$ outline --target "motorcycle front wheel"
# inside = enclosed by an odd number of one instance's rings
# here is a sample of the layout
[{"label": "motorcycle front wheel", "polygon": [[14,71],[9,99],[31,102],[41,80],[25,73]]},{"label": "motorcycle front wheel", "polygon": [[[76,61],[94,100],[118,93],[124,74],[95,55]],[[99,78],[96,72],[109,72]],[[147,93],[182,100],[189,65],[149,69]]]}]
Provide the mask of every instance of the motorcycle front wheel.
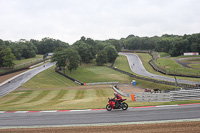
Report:
[{"label": "motorcycle front wheel", "polygon": [[126,103],[121,103],[123,104],[122,108],[123,110],[127,110],[128,106],[128,104]]},{"label": "motorcycle front wheel", "polygon": [[106,107],[107,110],[110,111],[112,110],[112,108],[110,104],[107,104]]}]

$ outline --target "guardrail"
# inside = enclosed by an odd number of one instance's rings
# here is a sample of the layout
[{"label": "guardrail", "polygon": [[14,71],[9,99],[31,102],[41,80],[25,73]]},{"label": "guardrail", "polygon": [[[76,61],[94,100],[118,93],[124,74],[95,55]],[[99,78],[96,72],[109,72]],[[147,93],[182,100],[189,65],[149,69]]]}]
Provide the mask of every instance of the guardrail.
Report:
[{"label": "guardrail", "polygon": [[159,102],[157,101],[162,102],[167,102],[171,101],[171,94],[169,93],[155,93],[141,92],[137,92],[139,93],[134,93],[135,99],[135,101],[142,102]]},{"label": "guardrail", "polygon": [[98,82],[94,83],[85,83],[85,85],[98,85],[109,84],[114,85],[120,83],[118,82]]},{"label": "guardrail", "polygon": [[115,91],[119,94],[126,97],[131,97],[132,93],[133,94],[136,102],[165,102],[176,101],[191,100],[195,100],[200,99],[200,89],[194,89],[188,88],[191,90],[183,90],[175,91],[171,91],[167,93],[153,93],[145,92],[131,93],[127,94],[120,91],[121,90],[116,87],[117,86],[112,86],[113,90]]},{"label": "guardrail", "polygon": [[171,96],[171,101],[176,101],[189,100],[193,100],[200,99],[200,89],[192,89],[190,90],[186,90],[172,91],[170,92]]},{"label": "guardrail", "polygon": [[116,86],[112,86],[112,89],[118,93],[119,94],[125,97],[130,97],[129,94],[124,93],[119,90]]}]

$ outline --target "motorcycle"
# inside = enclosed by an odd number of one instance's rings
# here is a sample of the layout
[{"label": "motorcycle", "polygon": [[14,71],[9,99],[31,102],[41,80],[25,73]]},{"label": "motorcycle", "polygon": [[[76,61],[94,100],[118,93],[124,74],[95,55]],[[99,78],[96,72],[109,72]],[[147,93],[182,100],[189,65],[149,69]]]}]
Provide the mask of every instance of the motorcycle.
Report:
[{"label": "motorcycle", "polygon": [[119,101],[117,105],[116,102],[116,100],[114,98],[110,99],[112,98],[107,98],[109,99],[108,102],[109,104],[106,105],[106,109],[109,111],[111,111],[113,109],[118,109],[127,110],[128,106],[128,104],[123,101],[128,100],[126,99],[122,99],[120,103]]}]

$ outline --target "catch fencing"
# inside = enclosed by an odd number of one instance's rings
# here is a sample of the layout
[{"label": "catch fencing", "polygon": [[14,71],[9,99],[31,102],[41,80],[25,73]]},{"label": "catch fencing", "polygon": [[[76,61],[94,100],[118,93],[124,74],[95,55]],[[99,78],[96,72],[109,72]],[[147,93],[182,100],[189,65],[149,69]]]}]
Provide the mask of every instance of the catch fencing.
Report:
[{"label": "catch fencing", "polygon": [[98,82],[94,83],[85,83],[85,85],[103,85],[107,84],[114,85],[120,83],[118,82]]},{"label": "catch fencing", "polygon": [[186,89],[182,90],[175,91],[171,91],[167,93],[155,93],[145,92],[131,93],[127,94],[120,91],[120,89],[119,89],[115,86],[112,87],[114,91],[115,91],[121,95],[127,97],[131,97],[132,93],[134,95],[136,103],[137,102],[163,102],[176,101],[191,100],[195,100],[200,99],[200,89],[194,88],[193,89],[191,88]]},{"label": "catch fencing", "polygon": [[159,102],[157,101],[162,102],[167,102],[171,101],[171,97],[170,93],[154,93],[144,92],[140,92],[138,93],[134,93],[135,101],[140,102]]},{"label": "catch fencing", "polygon": [[170,92],[171,96],[171,101],[178,101],[189,100],[193,100],[200,99],[200,89],[192,89],[190,90],[186,90],[172,91]]}]

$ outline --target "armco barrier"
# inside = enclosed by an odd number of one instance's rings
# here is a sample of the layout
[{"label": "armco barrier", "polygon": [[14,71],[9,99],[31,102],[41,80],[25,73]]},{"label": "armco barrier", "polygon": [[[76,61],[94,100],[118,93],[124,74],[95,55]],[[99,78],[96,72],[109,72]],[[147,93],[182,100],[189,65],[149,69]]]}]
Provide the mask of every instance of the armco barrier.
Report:
[{"label": "armco barrier", "polygon": [[171,98],[170,93],[153,93],[141,92],[137,92],[139,93],[134,93],[135,97],[135,101],[140,102],[167,102],[171,101]]},{"label": "armco barrier", "polygon": [[[175,91],[171,91],[167,93],[152,93],[144,92],[132,93],[134,94],[134,98],[136,102],[165,102],[176,101],[191,100],[195,100],[200,99],[200,89],[194,89],[188,88],[191,90],[183,90]],[[117,86],[112,86],[113,90],[120,94],[121,95],[127,97],[131,97],[132,94],[131,93],[129,94],[124,93],[119,90],[119,89],[115,87]]]},{"label": "armco barrier", "polygon": [[131,97],[127,94],[122,92],[115,87],[117,86],[112,86],[112,89],[119,94],[125,97]]},{"label": "armco barrier", "polygon": [[176,101],[189,100],[193,100],[200,99],[200,89],[192,89],[190,90],[186,90],[172,91],[170,92],[171,96],[171,101]]},{"label": "armco barrier", "polygon": [[87,85],[100,85],[107,84],[114,85],[120,83],[118,82],[98,82],[94,83],[84,83]]}]

